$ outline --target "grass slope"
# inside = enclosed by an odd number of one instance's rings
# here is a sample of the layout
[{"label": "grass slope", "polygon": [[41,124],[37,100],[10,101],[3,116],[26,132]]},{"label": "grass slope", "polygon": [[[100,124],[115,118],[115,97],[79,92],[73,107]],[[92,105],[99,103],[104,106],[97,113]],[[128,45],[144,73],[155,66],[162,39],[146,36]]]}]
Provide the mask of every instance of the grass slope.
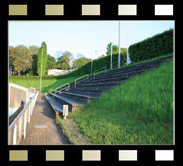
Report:
[{"label": "grass slope", "polygon": [[148,72],[143,75],[132,78],[123,83],[119,86],[112,89],[106,93],[101,96],[100,98],[96,99],[90,104],[71,114],[69,117],[75,119],[81,130],[84,134],[90,138],[92,143],[97,144],[173,144],[173,61],[164,64],[158,68],[149,72]]}]

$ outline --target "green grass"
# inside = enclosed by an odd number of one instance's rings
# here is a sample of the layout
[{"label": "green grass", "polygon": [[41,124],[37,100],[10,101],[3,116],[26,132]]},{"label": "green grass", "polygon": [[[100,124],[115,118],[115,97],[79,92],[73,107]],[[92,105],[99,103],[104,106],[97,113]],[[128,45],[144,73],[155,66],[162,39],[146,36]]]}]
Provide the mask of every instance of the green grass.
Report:
[{"label": "green grass", "polygon": [[[59,86],[64,85],[66,83],[70,83],[75,82],[73,81],[79,77],[69,77],[71,78],[58,79],[42,80],[42,92],[45,93],[49,93],[56,89]],[[8,80],[10,81],[8,82],[13,83],[29,88],[29,87],[33,87],[36,88],[39,92],[40,88],[40,80],[35,80],[27,79],[23,80],[13,79]]]},{"label": "green grass", "polygon": [[90,104],[71,114],[69,117],[75,119],[84,135],[88,136],[94,144],[173,144],[173,61],[164,64],[158,68],[152,71],[148,72],[143,75],[137,76],[126,81],[126,82],[102,95],[100,98],[96,99]]}]

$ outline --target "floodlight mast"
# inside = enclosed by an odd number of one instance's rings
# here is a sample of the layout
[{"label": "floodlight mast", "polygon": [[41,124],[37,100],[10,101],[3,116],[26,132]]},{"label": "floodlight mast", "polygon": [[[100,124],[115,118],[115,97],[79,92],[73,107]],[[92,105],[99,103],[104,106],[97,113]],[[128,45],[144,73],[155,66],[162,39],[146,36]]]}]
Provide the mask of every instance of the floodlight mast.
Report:
[{"label": "floodlight mast", "polygon": [[110,68],[112,71],[112,41],[111,43],[111,59],[110,63],[111,61]]},{"label": "floodlight mast", "polygon": [[42,66],[43,52],[43,45],[41,45],[41,66],[40,79],[40,92],[41,92],[42,78]]},{"label": "floodlight mast", "polygon": [[126,60],[126,65],[130,64],[129,63],[129,59],[128,50],[129,45],[128,47],[128,22],[126,23],[127,27],[127,52],[126,57],[127,55]]},{"label": "floodlight mast", "polygon": [[118,68],[120,68],[120,20],[119,22],[119,39],[118,43],[119,41],[118,45],[119,49],[118,58]]}]

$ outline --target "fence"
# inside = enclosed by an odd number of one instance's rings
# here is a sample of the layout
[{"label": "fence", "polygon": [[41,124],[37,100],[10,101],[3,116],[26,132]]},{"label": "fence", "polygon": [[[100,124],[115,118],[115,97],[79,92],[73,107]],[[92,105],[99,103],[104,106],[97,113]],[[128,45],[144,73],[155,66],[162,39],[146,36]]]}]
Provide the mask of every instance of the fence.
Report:
[{"label": "fence", "polygon": [[[67,83],[58,87],[54,90],[54,93],[61,92],[61,91],[66,89],[69,90],[70,88],[70,83]],[[56,90],[59,89],[58,91]]]},{"label": "fence", "polygon": [[[102,67],[102,68],[95,70],[93,75],[93,79],[95,78],[96,72],[98,74],[104,72],[104,71],[107,72],[107,67]],[[99,73],[99,71],[100,71],[100,72]]]},{"label": "fence", "polygon": [[36,95],[29,100],[23,109],[12,122],[9,126],[8,135],[8,145],[15,145],[19,144],[22,139],[26,137],[26,133],[27,123],[30,123],[30,118],[32,115],[35,105],[39,91],[38,93],[37,91]]},{"label": "fence", "polygon": [[[75,80],[74,87],[76,88],[77,83],[81,82],[85,80],[89,81],[89,75],[87,74],[85,75],[80,77]],[[85,77],[86,77],[86,78],[85,79]],[[84,78],[84,79],[83,80],[83,78]]]}]

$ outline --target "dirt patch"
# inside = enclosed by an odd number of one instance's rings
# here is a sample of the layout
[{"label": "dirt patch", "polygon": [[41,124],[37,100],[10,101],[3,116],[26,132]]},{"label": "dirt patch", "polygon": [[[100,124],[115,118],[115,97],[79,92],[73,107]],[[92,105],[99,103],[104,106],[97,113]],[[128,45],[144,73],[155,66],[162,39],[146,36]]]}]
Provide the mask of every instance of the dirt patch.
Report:
[{"label": "dirt patch", "polygon": [[89,145],[93,144],[89,142],[90,140],[89,138],[83,135],[80,129],[77,125],[74,119],[63,119],[60,117],[58,117],[58,122],[63,132],[67,138],[70,143],[78,145]]}]

